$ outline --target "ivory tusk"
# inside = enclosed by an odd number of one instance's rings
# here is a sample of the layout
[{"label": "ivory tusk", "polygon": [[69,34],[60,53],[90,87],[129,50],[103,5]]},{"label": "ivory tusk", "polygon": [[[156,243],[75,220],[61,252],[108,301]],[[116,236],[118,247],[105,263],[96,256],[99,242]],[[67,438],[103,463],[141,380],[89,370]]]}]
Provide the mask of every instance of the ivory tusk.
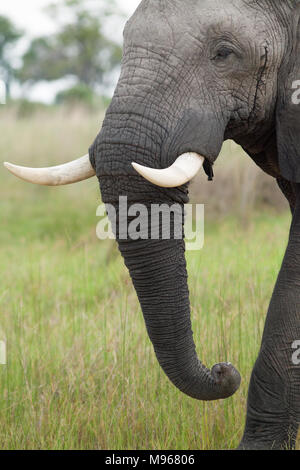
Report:
[{"label": "ivory tusk", "polygon": [[95,176],[95,171],[90,162],[89,155],[85,155],[85,156],[71,162],[57,166],[45,168],[32,168],[20,166],[5,162],[4,165],[12,174],[28,182],[41,185],[52,186],[66,185],[82,181]]},{"label": "ivory tusk", "polygon": [[195,177],[203,165],[205,158],[198,154],[190,152],[192,153],[186,153],[178,157],[176,161],[169,168],[163,169],[155,169],[146,167],[133,162],[132,165],[137,172],[147,180],[157,186],[168,188],[178,187],[185,184]]}]

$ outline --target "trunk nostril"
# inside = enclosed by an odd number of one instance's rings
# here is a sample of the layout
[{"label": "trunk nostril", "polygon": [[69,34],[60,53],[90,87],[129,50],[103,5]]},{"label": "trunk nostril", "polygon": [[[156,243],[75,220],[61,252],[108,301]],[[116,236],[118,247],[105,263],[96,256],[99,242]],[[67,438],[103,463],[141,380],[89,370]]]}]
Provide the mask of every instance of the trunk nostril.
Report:
[{"label": "trunk nostril", "polygon": [[222,387],[226,394],[227,389],[230,397],[239,387],[241,382],[241,377],[239,373],[231,363],[220,363],[213,366],[213,367],[211,372],[212,376],[218,385],[222,385]]}]

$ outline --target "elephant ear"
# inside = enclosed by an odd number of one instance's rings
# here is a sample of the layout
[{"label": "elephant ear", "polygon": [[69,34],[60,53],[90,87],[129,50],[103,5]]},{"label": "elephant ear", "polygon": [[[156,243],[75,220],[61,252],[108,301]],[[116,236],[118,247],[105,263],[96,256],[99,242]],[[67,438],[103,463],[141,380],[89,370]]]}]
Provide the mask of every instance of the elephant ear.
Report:
[{"label": "elephant ear", "polygon": [[298,2],[292,13],[291,23],[293,27],[290,38],[291,42],[289,51],[286,54],[279,72],[278,93],[278,98],[276,114],[276,124],[277,144],[279,165],[281,174],[286,180],[299,183],[300,181],[300,84],[300,6]]}]

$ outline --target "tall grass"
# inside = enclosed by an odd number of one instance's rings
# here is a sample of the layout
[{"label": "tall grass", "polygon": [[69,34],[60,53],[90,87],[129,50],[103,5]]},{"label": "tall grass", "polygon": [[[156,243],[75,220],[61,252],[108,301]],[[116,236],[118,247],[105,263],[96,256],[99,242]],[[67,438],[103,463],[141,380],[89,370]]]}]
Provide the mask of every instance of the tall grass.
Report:
[{"label": "tall grass", "polygon": [[[219,361],[230,361],[238,367],[243,377],[241,388],[234,397],[224,401],[204,403],[190,399],[177,391],[168,381],[158,365],[145,329],[141,311],[128,274],[113,242],[99,242],[96,237],[96,207],[99,202],[98,182],[94,180],[59,189],[35,187],[16,180],[0,169],[1,199],[0,259],[1,275],[0,308],[0,329],[7,342],[9,364],[0,367],[0,449],[223,449],[236,447],[243,431],[249,377],[258,351],[267,307],[286,244],[290,217],[288,212],[254,211],[247,220],[235,213],[216,218],[209,217],[210,205],[206,205],[207,218],[205,248],[200,252],[187,254],[194,335],[200,357],[210,366]],[[67,160],[85,153],[100,126],[102,117],[62,110],[48,114],[42,113],[26,119],[17,119],[15,115],[1,113],[0,153],[4,159],[26,164],[51,164]]]}]

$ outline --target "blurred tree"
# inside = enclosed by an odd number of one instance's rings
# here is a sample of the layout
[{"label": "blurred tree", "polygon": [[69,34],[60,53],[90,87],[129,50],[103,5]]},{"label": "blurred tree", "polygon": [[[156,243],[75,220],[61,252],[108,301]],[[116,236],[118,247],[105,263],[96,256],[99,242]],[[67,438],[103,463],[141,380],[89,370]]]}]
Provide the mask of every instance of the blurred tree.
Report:
[{"label": "blurred tree", "polygon": [[[101,15],[95,14],[86,1],[78,0],[64,0],[63,3],[53,5],[48,8],[49,13],[59,22],[62,17],[70,18],[68,24],[61,25],[57,33],[49,37],[41,37],[33,40],[23,58],[23,66],[19,72],[19,77],[22,82],[35,83],[41,80],[55,80],[67,77],[75,77],[78,82],[93,90],[103,83],[105,75],[113,70],[120,62],[122,54],[121,46],[107,37],[103,31],[103,20],[112,14],[113,1],[109,0],[110,8],[104,9]],[[61,15],[61,8],[65,8],[64,15]]]},{"label": "blurred tree", "polygon": [[10,95],[10,86],[15,74],[14,71],[9,53],[12,47],[18,40],[22,34],[13,24],[9,19],[3,16],[0,16],[0,78],[4,81],[6,88],[6,95],[8,99]]},{"label": "blurred tree", "polygon": [[80,83],[66,90],[59,92],[56,97],[56,103],[59,104],[65,103],[71,105],[80,103],[85,105],[92,106],[95,101],[95,95],[92,89],[83,83]]}]

